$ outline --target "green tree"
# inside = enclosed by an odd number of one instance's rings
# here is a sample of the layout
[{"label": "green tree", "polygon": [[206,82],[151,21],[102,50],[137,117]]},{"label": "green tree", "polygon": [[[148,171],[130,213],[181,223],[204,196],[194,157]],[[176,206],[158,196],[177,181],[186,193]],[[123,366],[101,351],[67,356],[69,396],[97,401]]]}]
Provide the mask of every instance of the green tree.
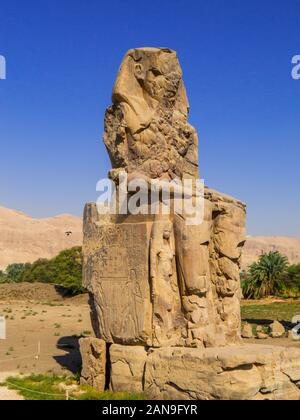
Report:
[{"label": "green tree", "polygon": [[34,282],[51,283],[63,286],[70,291],[70,293],[75,294],[82,293],[84,290],[82,286],[82,247],[75,247],[63,251],[57,256],[50,260],[45,259],[41,259],[35,262],[22,273],[22,281],[32,283]]},{"label": "green tree", "polygon": [[21,281],[24,282],[32,283],[36,282],[47,283],[54,283],[52,274],[51,276],[50,268],[51,260],[43,259],[39,259],[32,264],[23,272]]},{"label": "green tree", "polygon": [[300,264],[296,264],[298,265],[291,265],[288,267],[286,279],[286,283],[289,288],[295,290],[300,291]]},{"label": "green tree", "polygon": [[74,248],[63,251],[55,258],[51,262],[51,268],[53,275],[56,280],[56,284],[62,285],[68,289],[74,294],[82,293],[84,289],[83,290],[82,283],[82,247],[74,247]]},{"label": "green tree", "polygon": [[2,283],[6,283],[7,281],[7,277],[5,272],[1,270],[0,271],[0,284]]},{"label": "green tree", "polygon": [[6,282],[13,283],[18,283],[22,281],[22,277],[24,272],[30,267],[30,264],[26,264],[16,263],[17,264],[12,264],[7,267],[6,270]]},{"label": "green tree", "polygon": [[6,272],[0,272],[0,283],[7,283],[9,282],[14,283],[26,282],[31,283],[39,282],[44,283],[50,283],[62,286],[68,290],[72,294],[78,294],[83,292],[84,290],[82,286],[82,247],[75,247],[70,249],[62,251],[59,255],[50,260],[44,259],[40,259],[31,264],[13,264],[7,267]]},{"label": "green tree", "polygon": [[248,272],[242,274],[242,285],[244,297],[250,299],[258,299],[273,295],[275,295],[285,289],[285,280],[288,269],[288,259],[278,252],[272,252],[261,255],[258,262],[251,265]]}]

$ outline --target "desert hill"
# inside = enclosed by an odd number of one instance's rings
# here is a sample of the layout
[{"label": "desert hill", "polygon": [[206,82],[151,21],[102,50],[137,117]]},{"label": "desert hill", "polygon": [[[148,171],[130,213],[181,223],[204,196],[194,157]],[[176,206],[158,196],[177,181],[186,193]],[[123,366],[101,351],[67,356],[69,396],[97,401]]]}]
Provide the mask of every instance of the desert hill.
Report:
[{"label": "desert hill", "polygon": [[[44,219],[35,219],[21,212],[0,207],[0,269],[5,268],[9,264],[19,262],[32,262],[40,258],[51,258],[59,253],[61,250],[77,246],[82,244],[82,220],[78,217],[66,214]],[[256,260],[262,253],[277,250],[289,258],[290,263],[300,263],[300,237],[271,237],[257,236],[255,237],[248,237],[244,251],[243,260],[243,269]],[[70,236],[66,236],[66,232],[73,232]]]},{"label": "desert hill", "polygon": [[300,263],[300,237],[282,237],[276,236],[272,237],[266,236],[258,236],[254,237],[248,237],[244,250],[243,254],[243,258],[242,265],[244,269],[246,267],[258,259],[261,254],[267,252],[274,251],[278,251],[282,254],[287,256],[289,260],[290,264],[295,264]]},{"label": "desert hill", "polygon": [[[27,262],[32,262],[40,258],[52,258],[64,249],[82,244],[82,222],[80,218],[70,215],[65,214],[50,218],[40,219],[35,219],[21,212],[0,207],[0,270],[12,263]],[[65,233],[72,232],[69,236]]]}]

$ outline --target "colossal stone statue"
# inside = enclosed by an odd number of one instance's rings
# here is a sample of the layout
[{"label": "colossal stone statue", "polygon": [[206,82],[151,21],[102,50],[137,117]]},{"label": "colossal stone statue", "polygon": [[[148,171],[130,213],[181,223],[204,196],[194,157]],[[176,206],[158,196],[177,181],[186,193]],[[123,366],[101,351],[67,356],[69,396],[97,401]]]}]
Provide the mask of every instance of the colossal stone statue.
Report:
[{"label": "colossal stone statue", "polygon": [[[110,388],[115,391],[142,391],[153,398],[173,398],[204,399],[241,398],[258,399],[266,393],[274,396],[274,389],[280,389],[280,396],[300,395],[300,391],[286,376],[287,367],[282,360],[279,364],[274,363],[275,352],[241,347],[240,280],[240,265],[242,249],[246,238],[245,231],[246,206],[238,200],[205,187],[202,199],[203,216],[190,225],[187,213],[172,211],[167,214],[160,211],[151,214],[148,199],[144,205],[147,211],[141,214],[100,214],[96,204],[87,204],[84,215],[84,285],[90,293],[91,312],[94,329],[99,345],[92,338],[80,344],[85,353],[83,383],[102,384],[110,380]],[[113,105],[106,110],[104,139],[112,164],[110,178],[119,192],[122,188],[118,175],[125,173],[129,180],[144,179],[147,192],[152,181],[176,182],[188,180],[199,181],[198,155],[198,138],[195,130],[188,122],[189,105],[182,77],[182,72],[175,52],[165,48],[141,48],[131,50],[125,55],[113,91]],[[98,370],[107,377],[98,379],[93,366],[96,347],[101,361],[107,345],[107,367]],[[289,366],[299,370],[295,378],[300,381],[300,365],[295,354],[290,354]],[[158,193],[157,200],[160,208],[166,208],[165,199]],[[197,196],[196,189],[191,188],[190,195],[193,201]],[[279,378],[279,385],[274,383],[275,378]],[[133,191],[124,191],[130,197]],[[173,194],[170,201],[176,202]]]},{"label": "colossal stone statue", "polygon": [[[187,223],[185,216],[172,213],[166,216],[158,215],[101,217],[88,205],[85,216],[84,255],[85,267],[84,283],[91,293],[98,323],[97,336],[110,343],[128,344],[132,345],[204,347],[231,344],[239,340],[240,328],[240,316],[239,299],[241,294],[238,279],[240,265],[241,247],[245,239],[245,207],[241,202],[206,189],[204,200],[204,220],[192,226]],[[144,48],[129,51],[123,61],[113,91],[113,105],[106,111],[104,140],[112,162],[111,177],[118,187],[117,175],[125,171],[131,179],[139,178],[171,181],[175,179],[198,179],[198,142],[196,130],[187,122],[189,107],[181,70],[176,53],[168,49]]]}]

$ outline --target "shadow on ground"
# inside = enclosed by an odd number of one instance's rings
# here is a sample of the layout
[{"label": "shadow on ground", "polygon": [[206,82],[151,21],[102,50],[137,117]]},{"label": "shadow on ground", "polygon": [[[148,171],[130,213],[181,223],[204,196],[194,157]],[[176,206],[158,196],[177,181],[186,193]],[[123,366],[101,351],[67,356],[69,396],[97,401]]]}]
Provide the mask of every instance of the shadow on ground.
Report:
[{"label": "shadow on ground", "polygon": [[80,352],[79,341],[80,337],[76,336],[67,336],[59,339],[57,344],[57,348],[66,352],[66,354],[61,356],[54,356],[54,358],[59,365],[63,368],[68,370],[74,374],[80,372],[82,364],[82,360]]}]

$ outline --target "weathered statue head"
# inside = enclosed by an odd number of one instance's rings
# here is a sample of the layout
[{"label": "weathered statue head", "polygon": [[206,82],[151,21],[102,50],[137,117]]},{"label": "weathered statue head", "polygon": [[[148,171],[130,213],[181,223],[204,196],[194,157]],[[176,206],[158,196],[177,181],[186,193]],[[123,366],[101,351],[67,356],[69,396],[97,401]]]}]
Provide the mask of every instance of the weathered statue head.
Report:
[{"label": "weathered statue head", "polygon": [[146,48],[130,50],[126,55],[121,66],[113,91],[113,103],[126,102],[131,106],[136,106],[130,101],[134,98],[144,99],[151,106],[155,107],[155,103],[151,103],[151,99],[159,102],[166,101],[166,105],[176,106],[187,116],[189,106],[182,77],[182,71],[177,57],[177,53],[168,49]]},{"label": "weathered statue head", "polygon": [[121,65],[113,91],[113,106],[107,110],[105,121],[105,133],[104,140],[109,152],[114,170],[111,174],[113,179],[121,168],[131,174],[144,175],[153,179],[163,178],[171,180],[177,178],[189,177],[198,178],[198,139],[194,128],[187,121],[189,109],[188,101],[182,77],[182,71],[176,53],[172,50],[161,48],[140,48],[131,50],[127,53]]}]

